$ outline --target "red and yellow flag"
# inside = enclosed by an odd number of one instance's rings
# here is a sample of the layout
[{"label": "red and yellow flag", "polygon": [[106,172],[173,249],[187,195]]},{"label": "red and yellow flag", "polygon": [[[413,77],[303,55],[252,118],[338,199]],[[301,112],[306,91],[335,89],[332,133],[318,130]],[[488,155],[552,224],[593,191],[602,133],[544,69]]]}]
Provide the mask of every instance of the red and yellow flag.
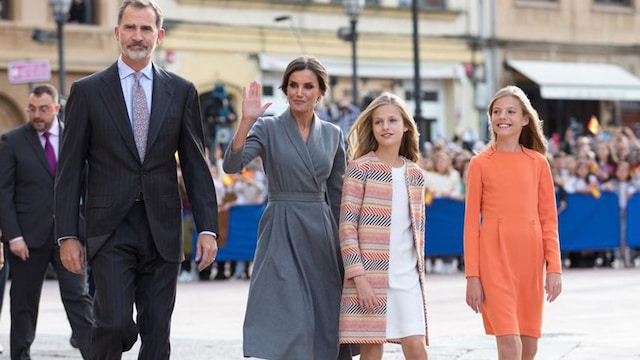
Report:
[{"label": "red and yellow flag", "polygon": [[228,187],[234,184],[235,182],[235,181],[232,175],[228,174],[227,174],[222,178],[222,182],[224,186]]},{"label": "red and yellow flag", "polygon": [[596,116],[594,115],[592,115],[588,123],[587,127],[590,132],[595,135],[599,134],[601,132],[601,128],[598,120]]}]

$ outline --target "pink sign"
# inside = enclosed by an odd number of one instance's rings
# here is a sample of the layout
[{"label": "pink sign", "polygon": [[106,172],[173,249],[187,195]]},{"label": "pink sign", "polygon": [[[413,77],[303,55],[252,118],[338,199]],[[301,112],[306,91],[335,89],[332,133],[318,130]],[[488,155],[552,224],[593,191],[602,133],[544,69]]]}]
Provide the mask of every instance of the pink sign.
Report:
[{"label": "pink sign", "polygon": [[33,60],[31,61],[22,61],[10,62],[8,65],[8,77],[9,83],[14,84],[49,81],[51,78],[51,68],[48,60]]}]

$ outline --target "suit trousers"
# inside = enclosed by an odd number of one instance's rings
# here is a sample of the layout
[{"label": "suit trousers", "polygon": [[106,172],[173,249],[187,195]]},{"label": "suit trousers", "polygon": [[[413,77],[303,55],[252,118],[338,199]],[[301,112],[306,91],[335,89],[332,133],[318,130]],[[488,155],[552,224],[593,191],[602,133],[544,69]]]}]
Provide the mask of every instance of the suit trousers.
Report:
[{"label": "suit trousers", "polygon": [[9,260],[11,271],[10,304],[11,325],[10,330],[10,349],[11,359],[31,359],[30,348],[35,338],[40,299],[44,280],[48,266],[51,263],[56,273],[63,305],[70,323],[72,331],[72,336],[76,341],[84,359],[89,359],[90,338],[93,321],[92,299],[88,293],[88,286],[86,274],[82,275],[69,272],[64,267],[60,259],[60,250],[53,240],[40,248],[29,249],[29,258],[25,261],[12,254],[7,245],[6,250],[9,254]]},{"label": "suit trousers", "polygon": [[[180,263],[168,263],[159,254],[154,243],[142,200],[134,203],[122,222],[90,261],[95,284],[95,308],[96,323],[92,335],[91,360],[112,360],[121,359],[122,353],[131,349],[140,334],[141,344],[138,359],[145,360],[161,360],[170,358],[170,332],[171,318],[175,302],[177,279]],[[134,303],[137,311],[136,321],[132,320]]]}]

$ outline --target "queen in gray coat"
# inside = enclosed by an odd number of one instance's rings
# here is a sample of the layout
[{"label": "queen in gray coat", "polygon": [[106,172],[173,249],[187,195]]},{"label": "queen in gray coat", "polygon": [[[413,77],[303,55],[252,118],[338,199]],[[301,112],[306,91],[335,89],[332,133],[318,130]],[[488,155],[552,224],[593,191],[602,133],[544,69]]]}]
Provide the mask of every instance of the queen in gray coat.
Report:
[{"label": "queen in gray coat", "polygon": [[[339,358],[338,327],[342,280],[342,264],[340,258],[337,230],[343,175],[346,163],[341,130],[335,126],[318,118],[314,111],[315,104],[326,92],[328,81],[326,70],[318,60],[312,57],[304,56],[292,61],[285,71],[281,88],[287,96],[289,108],[279,116],[260,117],[271,104],[261,104],[261,85],[255,81],[243,90],[242,117],[233,139],[225,154],[223,166],[225,173],[236,173],[257,156],[262,158],[268,185],[268,204],[260,220],[258,239],[245,316],[243,338],[244,356],[268,359],[287,359],[323,360]],[[345,352],[343,358],[352,358]]]}]

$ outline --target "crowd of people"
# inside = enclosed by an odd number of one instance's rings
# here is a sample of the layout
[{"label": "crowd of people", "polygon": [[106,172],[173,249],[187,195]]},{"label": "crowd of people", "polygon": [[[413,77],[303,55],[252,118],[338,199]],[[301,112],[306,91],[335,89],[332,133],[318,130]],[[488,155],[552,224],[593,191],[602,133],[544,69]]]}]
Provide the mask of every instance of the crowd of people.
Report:
[{"label": "crowd of people", "polygon": [[[260,158],[256,158],[239,173],[227,174],[222,168],[222,146],[216,143],[212,146],[213,152],[213,157],[207,152],[210,165],[210,172],[215,186],[218,208],[218,216],[220,224],[220,230],[218,236],[218,246],[225,246],[227,241],[227,234],[230,208],[234,206],[261,204],[265,203],[267,196],[267,186],[265,173]],[[178,166],[178,175],[183,203],[183,229],[185,256],[178,281],[183,282],[236,279],[250,279],[252,261],[242,260],[221,261],[217,260],[210,266],[201,271],[197,271],[195,261],[194,244],[197,238],[197,234],[190,208],[187,194],[182,179],[180,167]]]}]

